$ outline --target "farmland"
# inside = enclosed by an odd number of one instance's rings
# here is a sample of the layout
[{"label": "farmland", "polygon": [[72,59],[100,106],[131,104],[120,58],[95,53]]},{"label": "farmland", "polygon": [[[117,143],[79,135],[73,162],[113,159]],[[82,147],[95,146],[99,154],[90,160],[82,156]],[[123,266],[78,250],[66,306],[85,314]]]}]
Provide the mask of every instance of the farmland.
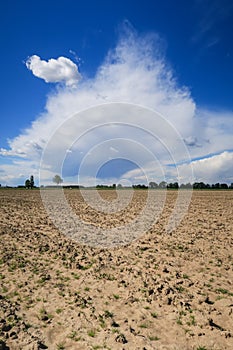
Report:
[{"label": "farmland", "polygon": [[[232,319],[233,315],[233,191],[193,191],[189,208],[179,226],[171,234],[167,233],[165,227],[175,203],[177,191],[167,191],[165,205],[157,221],[142,235],[125,246],[121,245],[110,248],[86,245],[71,239],[58,230],[45,209],[38,190],[27,190],[9,189],[0,191],[0,336],[3,349],[24,349],[28,350],[45,349],[72,349],[76,350],[107,349],[131,350],[174,349],[217,349],[232,349],[233,345]],[[135,191],[130,205],[119,213],[101,215],[87,205],[78,190],[65,190],[65,195],[73,211],[83,221],[96,227],[111,228],[120,224],[124,225],[139,214],[144,202],[148,191]],[[110,202],[116,198],[116,192],[112,190],[100,190],[101,197]]]}]

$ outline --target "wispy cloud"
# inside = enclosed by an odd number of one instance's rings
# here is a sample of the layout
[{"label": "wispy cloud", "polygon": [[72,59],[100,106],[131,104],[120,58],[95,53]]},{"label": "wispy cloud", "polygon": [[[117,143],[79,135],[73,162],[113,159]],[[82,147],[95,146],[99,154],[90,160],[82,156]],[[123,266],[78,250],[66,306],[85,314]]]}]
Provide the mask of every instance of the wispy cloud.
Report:
[{"label": "wispy cloud", "polygon": [[194,9],[199,15],[199,20],[194,28],[194,32],[191,38],[191,42],[195,45],[201,45],[200,51],[199,55],[204,53],[207,50],[213,47],[219,43],[222,39],[223,34],[220,29],[222,25],[229,17],[232,12],[233,8],[233,2],[226,0],[218,1],[220,0],[211,0],[201,1],[197,0],[194,4],[195,4]]},{"label": "wispy cloud", "polygon": [[202,147],[202,145],[198,142],[197,137],[191,136],[190,136],[186,138],[185,137],[184,141],[187,146],[194,147]]}]

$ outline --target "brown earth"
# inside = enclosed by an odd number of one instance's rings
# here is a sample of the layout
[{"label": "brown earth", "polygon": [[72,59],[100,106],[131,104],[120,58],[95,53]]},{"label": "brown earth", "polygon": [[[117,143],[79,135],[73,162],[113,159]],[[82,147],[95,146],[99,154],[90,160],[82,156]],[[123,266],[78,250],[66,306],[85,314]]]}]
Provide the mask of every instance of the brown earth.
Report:
[{"label": "brown earth", "polygon": [[[166,205],[157,223],[139,239],[125,246],[112,249],[94,248],[82,245],[66,237],[56,228],[45,210],[41,200],[39,190],[10,190],[1,189],[0,194],[0,349],[24,350],[49,349],[60,349],[88,350],[94,349],[145,350],[166,349],[221,350],[233,348],[233,264],[232,256],[233,240],[233,191],[194,191],[189,209],[180,225],[170,234],[166,233],[165,226],[175,202],[177,191],[168,191]],[[66,196],[73,209],[81,219],[98,226],[111,227],[138,215],[138,209],[144,202],[147,191],[135,191],[131,205],[121,213],[102,216],[85,204],[78,190],[66,190]],[[115,191],[101,191],[102,197],[110,201],[116,197]]]}]

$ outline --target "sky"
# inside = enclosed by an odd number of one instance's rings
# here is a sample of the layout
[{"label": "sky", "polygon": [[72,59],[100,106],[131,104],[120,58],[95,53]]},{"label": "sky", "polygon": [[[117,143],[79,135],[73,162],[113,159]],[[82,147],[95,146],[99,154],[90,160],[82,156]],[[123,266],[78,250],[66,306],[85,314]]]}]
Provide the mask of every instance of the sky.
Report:
[{"label": "sky", "polygon": [[129,184],[166,181],[192,182],[196,181],[233,183],[233,23],[233,3],[229,0],[183,0],[171,1],[128,0],[108,1],[42,0],[38,2],[13,0],[0,3],[1,82],[0,89],[0,185],[22,185],[30,175],[34,175],[36,184],[50,184],[55,174],[60,174],[66,184],[81,182],[85,185],[120,183]]}]

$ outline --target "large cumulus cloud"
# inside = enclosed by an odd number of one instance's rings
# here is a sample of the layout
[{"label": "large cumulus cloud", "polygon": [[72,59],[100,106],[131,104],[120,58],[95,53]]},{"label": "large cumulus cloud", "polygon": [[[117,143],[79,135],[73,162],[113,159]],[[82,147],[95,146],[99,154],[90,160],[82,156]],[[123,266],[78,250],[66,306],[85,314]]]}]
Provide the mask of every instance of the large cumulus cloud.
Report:
[{"label": "large cumulus cloud", "polygon": [[[30,127],[9,142],[9,149],[1,149],[1,155],[17,157],[17,165],[7,169],[10,174],[1,174],[5,176],[15,176],[17,182],[17,173],[24,173],[25,161],[29,165],[33,162],[32,173],[36,171],[35,161],[39,167],[41,155],[45,146],[57,128],[73,115],[88,108],[106,103],[116,102],[136,104],[158,111],[177,132],[188,148],[192,159],[208,157],[208,162],[203,162],[199,167],[194,162],[195,180],[203,178],[204,167],[216,173],[211,178],[220,178],[224,181],[231,182],[230,178],[226,179],[223,169],[226,161],[229,168],[229,161],[224,152],[229,151],[232,143],[232,112],[225,112],[204,110],[195,103],[188,88],[180,86],[171,67],[166,60],[160,38],[157,34],[152,34],[140,36],[131,28],[126,28],[114,49],[110,50],[104,61],[98,68],[94,77],[80,80],[80,74],[75,63],[68,59],[61,57],[56,60],[43,61],[37,56],[32,56],[27,62],[28,68],[32,70],[33,74],[49,82],[64,82],[65,84],[48,96],[45,112],[41,115],[35,118]],[[69,140],[76,130],[70,130],[71,135],[65,135],[58,141],[57,150],[66,146],[70,156],[74,155],[73,161],[80,162],[82,156],[89,152],[90,146],[100,135],[109,133],[107,127],[101,131],[97,129],[79,144],[79,154],[75,153],[75,148],[70,151]],[[164,171],[168,171],[170,179],[176,176],[171,167],[165,154],[157,148],[159,160],[164,167]],[[138,141],[150,148],[150,137],[143,134],[138,134]],[[156,177],[156,170],[151,163],[144,164],[145,169],[149,169],[152,179]],[[93,116],[96,123],[108,122],[107,116],[97,115]],[[80,118],[78,127],[83,128],[87,127],[88,119]],[[121,130],[121,134],[125,139],[133,132],[126,128]],[[58,170],[52,164],[47,174],[50,178]],[[208,156],[216,154],[223,160],[219,163]],[[125,122],[134,123],[132,115],[128,114],[125,118]],[[129,179],[132,174],[136,176],[137,170],[134,172],[126,173],[124,178]],[[185,176],[184,167],[182,181],[190,181]],[[150,129],[150,124],[145,119],[145,128]],[[183,163],[182,155],[180,155],[178,167]],[[226,174],[233,173],[233,169],[228,170]],[[214,167],[209,166],[211,162],[216,163]],[[19,172],[21,157],[22,167]]]}]

